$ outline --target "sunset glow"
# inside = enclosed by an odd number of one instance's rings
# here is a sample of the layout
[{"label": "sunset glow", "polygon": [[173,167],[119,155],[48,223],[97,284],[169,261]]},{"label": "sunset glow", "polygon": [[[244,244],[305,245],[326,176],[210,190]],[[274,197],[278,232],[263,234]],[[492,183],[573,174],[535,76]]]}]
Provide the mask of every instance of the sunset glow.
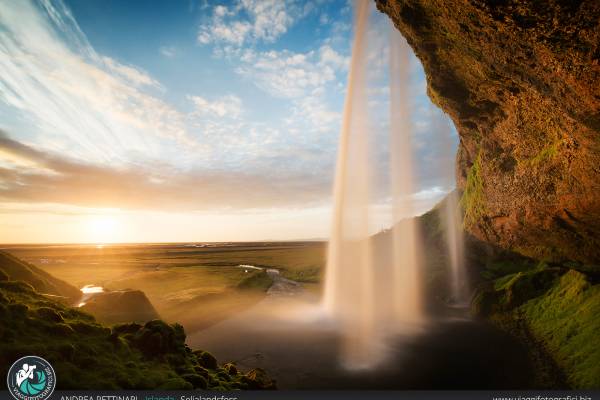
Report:
[{"label": "sunset glow", "polygon": [[[255,2],[188,6],[159,1],[146,11],[124,0],[101,8],[100,3],[58,0],[41,2],[32,1],[0,2],[0,69],[0,168],[7,172],[0,176],[0,243],[74,243],[277,240],[325,238],[329,231],[333,177],[350,54],[353,10],[347,1],[326,2],[316,7],[296,2],[275,2],[267,8]],[[431,162],[452,166],[453,152],[433,137],[432,121],[443,115],[427,100],[422,69],[413,56],[411,84],[420,95],[415,99],[416,159],[420,164],[421,183],[413,195],[419,212],[425,212],[455,186],[451,173],[442,177],[431,172]],[[382,60],[374,66],[380,79],[372,84],[374,109],[387,110],[388,98],[386,76],[387,39],[373,28],[369,59]],[[391,209],[388,193],[377,191],[372,232],[390,225]],[[384,15],[373,15],[375,28],[389,24]],[[386,160],[389,149],[383,145],[376,149],[378,159]],[[382,113],[377,130],[384,131],[388,122]]]}]

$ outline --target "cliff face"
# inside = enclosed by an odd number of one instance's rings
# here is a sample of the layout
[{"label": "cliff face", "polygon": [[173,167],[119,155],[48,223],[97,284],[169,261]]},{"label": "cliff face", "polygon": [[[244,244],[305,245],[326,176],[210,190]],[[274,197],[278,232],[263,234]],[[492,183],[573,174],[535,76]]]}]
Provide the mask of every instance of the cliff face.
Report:
[{"label": "cliff face", "polygon": [[600,4],[593,0],[552,0],[541,2],[498,0],[376,0],[378,9],[388,15],[403,34],[423,64],[427,76],[429,97],[453,119],[460,136],[460,145],[457,157],[457,183],[463,193],[461,202],[464,208],[466,228],[478,238],[524,255],[551,261],[576,261],[587,264],[600,264]]}]

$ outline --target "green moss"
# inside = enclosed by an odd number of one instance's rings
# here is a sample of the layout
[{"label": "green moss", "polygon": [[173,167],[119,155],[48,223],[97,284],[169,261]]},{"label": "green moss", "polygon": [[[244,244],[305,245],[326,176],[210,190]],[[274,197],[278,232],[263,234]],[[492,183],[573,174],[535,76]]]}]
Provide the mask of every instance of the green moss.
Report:
[{"label": "green moss", "polygon": [[481,175],[481,156],[478,155],[468,173],[464,192],[460,200],[460,204],[464,212],[464,218],[463,223],[466,228],[476,225],[480,218],[484,215],[486,210],[483,183],[483,179]]},{"label": "green moss", "polygon": [[524,315],[534,336],[542,341],[554,356],[557,363],[566,373],[569,384],[577,388],[600,388],[600,331],[600,286],[591,284],[585,274],[572,270],[562,276],[560,280],[545,295],[532,299],[517,310]]},{"label": "green moss", "polygon": [[544,148],[535,156],[531,159],[531,163],[534,164],[538,164],[542,162],[553,158],[558,152],[558,142],[556,142]]},{"label": "green moss", "polygon": [[477,311],[476,315],[485,316],[497,312],[506,312],[514,309],[531,299],[541,295],[550,288],[553,284],[565,270],[558,268],[546,268],[545,263],[541,263],[536,266],[527,270],[521,271],[503,276],[495,280],[475,297],[474,304]]},{"label": "green moss", "polygon": [[[53,366],[57,374],[57,389],[205,389],[238,389],[246,379],[246,375],[239,373],[227,375],[230,379],[211,382],[207,379],[209,373],[216,376],[221,371],[213,357],[204,352],[205,358],[199,357],[185,345],[185,332],[179,324],[168,324],[157,319],[142,325],[133,323],[116,325],[111,329],[97,322],[89,315],[50,299],[38,293],[27,283],[0,280],[0,316],[3,322],[0,328],[0,375],[5,373],[13,361],[23,356],[33,354],[46,358]],[[272,381],[254,382],[263,389],[262,384],[273,387]],[[213,359],[213,363],[202,362],[209,358]]]},{"label": "green moss", "polygon": [[[472,308],[475,315],[482,316],[491,316],[493,320],[509,318],[520,322],[527,331],[524,337],[529,335],[549,353],[556,364],[564,372],[568,384],[575,388],[600,388],[600,348],[597,344],[600,338],[600,285],[591,283],[587,275],[575,270],[548,266],[545,262],[533,263],[527,262],[514,265],[497,263],[491,266],[491,272],[496,278],[480,289],[474,298]],[[501,275],[503,269],[509,274]]]},{"label": "green moss", "polygon": [[561,253],[557,248],[555,248],[539,244],[537,245],[525,245],[515,246],[512,250],[527,257],[548,260],[556,260],[561,258],[557,256]]},{"label": "green moss", "polygon": [[496,260],[488,262],[485,267],[481,272],[481,277],[487,280],[494,280],[499,278],[508,279],[507,275],[511,275],[520,272],[533,271],[531,270],[542,269],[547,266],[545,262],[537,262],[533,260],[521,259],[523,260]]}]

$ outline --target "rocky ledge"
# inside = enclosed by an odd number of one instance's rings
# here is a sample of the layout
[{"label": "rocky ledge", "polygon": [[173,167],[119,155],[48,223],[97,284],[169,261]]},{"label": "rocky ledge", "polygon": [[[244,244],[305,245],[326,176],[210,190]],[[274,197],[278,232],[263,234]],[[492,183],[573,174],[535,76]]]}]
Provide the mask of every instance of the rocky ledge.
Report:
[{"label": "rocky ledge", "polygon": [[463,192],[462,203],[465,213],[465,227],[480,239],[527,256],[548,261],[600,265],[600,85],[600,2],[589,0],[552,0],[541,2],[498,0],[376,0],[378,9],[389,15],[422,62],[427,76],[429,97],[452,118],[461,138],[457,159],[457,183]]}]

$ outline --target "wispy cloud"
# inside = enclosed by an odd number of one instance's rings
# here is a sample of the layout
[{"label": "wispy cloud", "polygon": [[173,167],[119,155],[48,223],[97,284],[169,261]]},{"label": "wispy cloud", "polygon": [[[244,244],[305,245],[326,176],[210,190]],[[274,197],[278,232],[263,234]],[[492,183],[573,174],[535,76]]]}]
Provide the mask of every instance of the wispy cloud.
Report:
[{"label": "wispy cloud", "polygon": [[159,49],[159,53],[163,56],[167,58],[173,58],[177,56],[177,49],[173,46],[161,46]]},{"label": "wispy cloud", "polygon": [[136,67],[122,64],[109,57],[101,57],[102,61],[109,71],[114,73],[126,81],[136,86],[150,86],[158,88],[162,88],[160,84],[146,72]]},{"label": "wispy cloud", "polygon": [[168,164],[130,168],[126,167],[97,166],[38,150],[14,140],[0,133],[0,151],[35,167],[31,169],[0,167],[0,202],[53,203],[102,208],[137,209],[159,209],[163,211],[244,209],[319,205],[329,194],[329,177],[308,174],[291,176],[273,171],[263,171],[258,174],[247,172],[233,173],[216,168],[209,170],[182,170]]},{"label": "wispy cloud", "polygon": [[111,58],[98,55],[90,45],[67,9],[59,2],[43,1],[40,6],[26,1],[0,3],[0,22],[3,28],[0,33],[0,100],[20,111],[34,122],[36,134],[44,137],[43,143],[49,148],[56,150],[72,148],[75,155],[85,159],[94,159],[100,162],[121,162],[132,152],[157,157],[165,141],[173,141],[187,147],[194,147],[196,143],[186,130],[184,115],[153,94],[152,90],[160,89],[160,84],[147,73],[137,67],[123,64]]},{"label": "wispy cloud", "polygon": [[202,97],[191,95],[187,98],[194,103],[195,109],[194,114],[201,116],[214,116],[222,118],[231,118],[236,119],[240,117],[243,111],[242,101],[238,96],[230,94],[219,98],[213,101],[210,101]]},{"label": "wispy cloud", "polygon": [[229,6],[219,5],[213,7],[211,18],[200,25],[197,39],[200,44],[214,44],[225,46],[239,47],[248,42],[261,42],[271,43],[284,33],[298,20],[306,16],[313,8],[312,3],[301,2],[294,0],[240,0]]}]

